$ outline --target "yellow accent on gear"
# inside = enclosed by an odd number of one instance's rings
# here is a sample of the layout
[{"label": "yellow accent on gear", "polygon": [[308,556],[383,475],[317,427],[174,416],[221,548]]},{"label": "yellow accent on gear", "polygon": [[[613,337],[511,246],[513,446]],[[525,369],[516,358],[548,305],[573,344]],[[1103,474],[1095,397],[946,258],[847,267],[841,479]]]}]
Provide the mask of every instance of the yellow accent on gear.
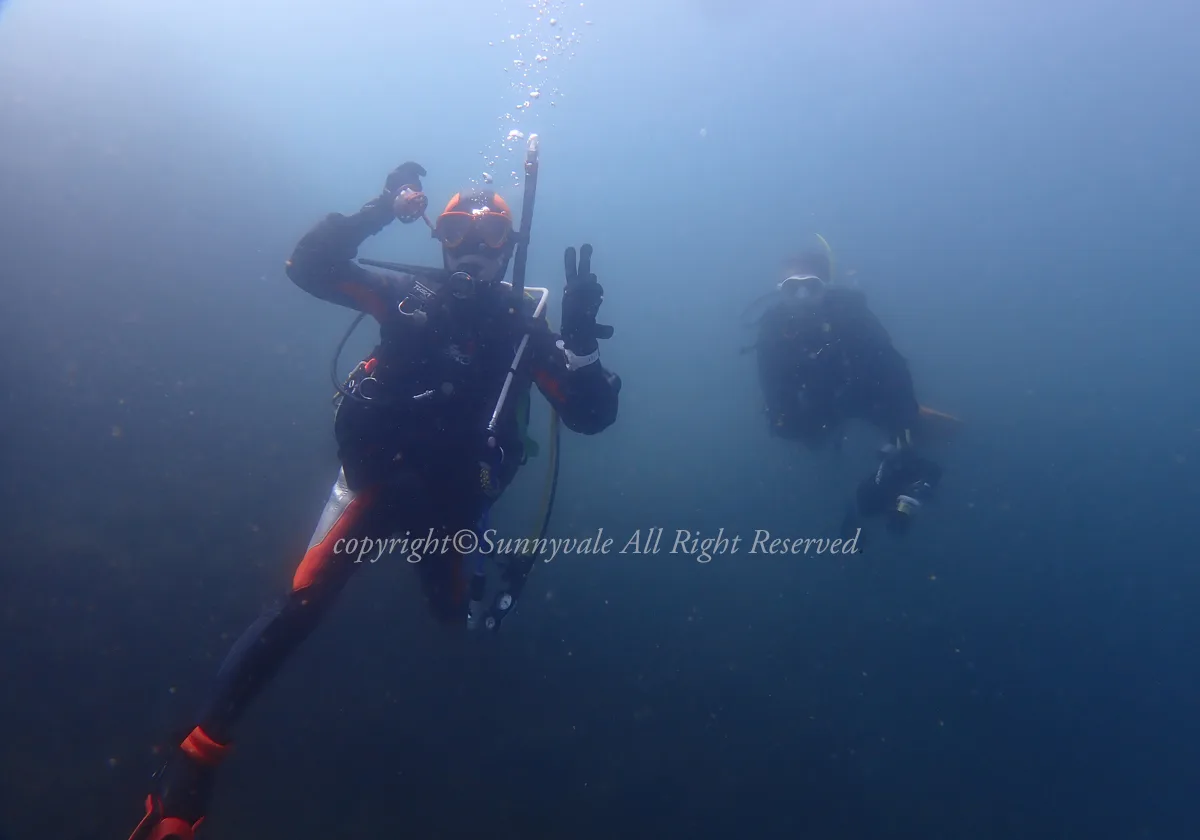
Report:
[{"label": "yellow accent on gear", "polygon": [[834,252],[827,240],[819,233],[815,233],[815,235],[822,244],[826,251],[830,265],[830,273],[829,282],[833,282],[836,276]]}]

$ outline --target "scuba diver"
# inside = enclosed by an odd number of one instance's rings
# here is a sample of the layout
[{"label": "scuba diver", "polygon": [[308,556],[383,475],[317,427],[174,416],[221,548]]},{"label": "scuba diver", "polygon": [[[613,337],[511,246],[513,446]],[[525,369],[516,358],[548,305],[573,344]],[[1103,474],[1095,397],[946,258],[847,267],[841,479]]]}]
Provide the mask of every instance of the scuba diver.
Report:
[{"label": "scuba diver", "polygon": [[[324,616],[361,562],[351,543],[429,532],[444,540],[415,563],[422,593],[436,619],[450,627],[493,633],[511,610],[536,556],[510,557],[496,601],[484,609],[483,552],[459,553],[454,535],[466,529],[482,535],[490,510],[529,454],[523,424],[533,383],[551,405],[553,420],[584,436],[600,433],[616,421],[621,380],[600,364],[598,339],[611,338],[613,328],[595,323],[604,292],[591,270],[591,246],[565,249],[566,278],[559,335],[551,331],[542,312],[549,290],[524,288],[524,272],[537,169],[536,135],[527,150],[521,230],[516,232],[507,202],[492,191],[454,194],[434,223],[429,221],[420,164],[406,162],[388,175],[383,192],[352,215],[329,214],[301,238],[285,267],[294,284],[321,299],[360,311],[350,331],[368,313],[378,321],[381,340],[338,388],[335,431],[341,468],[286,597],[247,629],[219,670],[212,698],[156,777],[155,791],[145,799],[146,812],[130,840],[191,840],[204,821],[217,767],[229,751],[232,728],[267,682]],[[423,219],[441,245],[443,268],[400,266],[387,273],[368,270],[354,260],[361,244],[396,219],[407,225]],[[512,282],[504,282],[510,258],[515,257]]]},{"label": "scuba diver", "polygon": [[918,453],[918,445],[957,419],[920,406],[915,396],[912,378],[905,358],[895,349],[886,330],[868,307],[863,291],[833,281],[833,253],[821,236],[822,250],[805,250],[785,263],[786,275],[774,291],[750,307],[770,298],[771,304],[757,319],[758,339],[751,349],[756,351],[758,373],[771,435],[800,442],[813,451],[830,443],[839,451],[848,421],[863,420],[882,432],[889,441],[880,449],[878,467],[859,484],[855,499],[848,504],[841,531],[844,538],[855,535],[860,517],[885,517],[889,532],[905,533],[911,525],[912,517],[934,493],[942,475],[939,465]]}]

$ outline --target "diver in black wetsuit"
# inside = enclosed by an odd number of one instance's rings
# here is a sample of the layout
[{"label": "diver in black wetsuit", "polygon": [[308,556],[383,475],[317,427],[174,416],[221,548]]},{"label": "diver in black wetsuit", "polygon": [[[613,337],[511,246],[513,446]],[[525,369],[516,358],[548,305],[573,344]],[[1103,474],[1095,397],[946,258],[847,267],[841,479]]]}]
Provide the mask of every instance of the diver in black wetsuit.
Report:
[{"label": "diver in black wetsuit", "polygon": [[806,251],[790,261],[788,276],[780,283],[776,302],[758,318],[757,357],[758,373],[772,435],[803,442],[809,449],[819,449],[829,442],[840,447],[844,425],[857,418],[883,431],[889,441],[881,450],[878,468],[862,481],[843,523],[843,537],[853,535],[859,517],[886,516],[889,530],[901,534],[909,528],[912,516],[932,494],[941,478],[940,466],[917,453],[916,440],[926,414],[917,401],[907,362],[894,347],[887,332],[868,306],[863,291],[833,283],[831,261],[828,251]]},{"label": "diver in black wetsuit", "polygon": [[[481,532],[491,506],[512,480],[523,460],[522,404],[534,383],[568,428],[585,435],[598,434],[616,421],[620,379],[600,365],[597,339],[611,337],[613,328],[595,323],[604,292],[591,272],[591,247],[567,248],[561,334],[555,336],[523,290],[524,255],[519,247],[529,230],[514,231],[509,205],[492,191],[455,194],[435,223],[429,223],[421,181],[425,169],[410,161],[389,174],[383,193],[352,215],[330,214],[303,236],[287,264],[287,275],[302,289],[322,299],[372,315],[380,325],[380,343],[342,386],[334,427],[342,467],[285,599],[251,626],[233,648],[218,674],[213,698],[158,775],[157,790],[146,798],[146,813],[130,840],[190,840],[204,820],[216,767],[227,751],[234,725],[260,690],[324,615],[359,564],[346,541],[403,534],[449,536],[465,528]],[[481,613],[483,578],[470,573],[459,555],[432,550],[416,565],[424,594],[435,615],[450,627],[497,626],[513,602],[498,599],[490,612]],[[353,262],[360,244],[397,218],[405,224],[424,219],[441,243],[445,271],[422,275],[372,272]],[[533,561],[530,557],[508,572],[507,587],[516,593]],[[512,284],[502,283],[515,250],[518,265]],[[527,182],[525,213],[533,199]]]}]

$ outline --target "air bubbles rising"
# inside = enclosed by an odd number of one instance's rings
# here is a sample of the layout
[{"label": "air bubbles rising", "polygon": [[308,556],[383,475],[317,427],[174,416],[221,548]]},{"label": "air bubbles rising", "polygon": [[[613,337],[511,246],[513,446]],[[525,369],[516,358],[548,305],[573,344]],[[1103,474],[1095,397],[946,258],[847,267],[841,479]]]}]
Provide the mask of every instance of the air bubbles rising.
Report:
[{"label": "air bubbles rising", "polygon": [[[566,101],[556,85],[558,72],[565,69],[562,62],[572,60],[576,52],[587,40],[593,20],[584,20],[583,2],[568,0],[520,0],[507,6],[513,15],[501,14],[495,24],[508,28],[510,35],[494,34],[492,45],[507,53],[502,59],[493,53],[499,71],[495,74],[507,83],[500,86],[494,136],[483,159],[484,167],[497,187],[505,185],[504,171],[515,165],[514,183],[519,185],[521,173],[517,158],[523,156],[526,138],[536,122],[544,120],[552,126],[558,117],[557,106],[559,100]],[[508,23],[500,22],[507,17]]]}]

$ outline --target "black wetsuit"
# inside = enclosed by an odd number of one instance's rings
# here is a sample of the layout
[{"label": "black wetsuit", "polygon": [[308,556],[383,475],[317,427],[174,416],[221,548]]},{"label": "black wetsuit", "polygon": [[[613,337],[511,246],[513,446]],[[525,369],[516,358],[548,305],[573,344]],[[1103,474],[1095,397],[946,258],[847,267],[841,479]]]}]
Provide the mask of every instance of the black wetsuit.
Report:
[{"label": "black wetsuit", "polygon": [[852,419],[861,419],[875,426],[891,439],[913,427],[920,412],[907,363],[894,347],[887,332],[867,306],[864,293],[855,289],[831,286],[810,299],[789,299],[768,310],[760,320],[757,350],[759,377],[773,434],[818,447]]},{"label": "black wetsuit", "polygon": [[[380,343],[372,355],[373,393],[387,398],[373,405],[343,398],[334,426],[342,468],[286,598],[247,629],[221,667],[211,701],[163,773],[161,793],[144,825],[165,815],[193,823],[203,816],[215,766],[223,755],[235,723],[286,658],[314,628],[360,563],[345,549],[347,539],[387,538],[403,534],[448,536],[463,528],[474,528],[515,475],[523,458],[523,435],[515,416],[534,383],[567,428],[588,436],[602,431],[616,421],[620,380],[596,361],[572,371],[543,318],[535,324],[494,435],[502,452],[487,493],[481,484],[481,454],[488,436],[484,433],[529,318],[516,312],[510,287],[498,285],[466,301],[454,299],[448,309],[432,305],[422,326],[400,313],[398,306],[413,288],[414,277],[369,271],[353,261],[362,242],[392,221],[390,202],[376,200],[351,217],[331,213],[301,239],[287,265],[288,276],[303,289],[320,298],[374,315],[380,326]],[[461,558],[450,551],[415,563],[427,601],[440,621],[465,627],[467,582]],[[429,398],[414,401],[411,397],[429,392]]]},{"label": "black wetsuit", "polygon": [[[819,448],[831,438],[840,443],[843,428],[849,420],[863,420],[880,430],[896,450],[886,453],[878,469],[860,483],[847,525],[858,518],[910,510],[935,490],[942,473],[937,464],[916,454],[912,446],[921,413],[907,361],[894,347],[884,327],[868,307],[864,293],[856,289],[832,285],[809,297],[790,298],[774,306],[761,317],[756,348],[759,377],[773,434]],[[891,517],[894,530],[907,528],[909,516]],[[908,501],[897,505],[900,496]]]}]

